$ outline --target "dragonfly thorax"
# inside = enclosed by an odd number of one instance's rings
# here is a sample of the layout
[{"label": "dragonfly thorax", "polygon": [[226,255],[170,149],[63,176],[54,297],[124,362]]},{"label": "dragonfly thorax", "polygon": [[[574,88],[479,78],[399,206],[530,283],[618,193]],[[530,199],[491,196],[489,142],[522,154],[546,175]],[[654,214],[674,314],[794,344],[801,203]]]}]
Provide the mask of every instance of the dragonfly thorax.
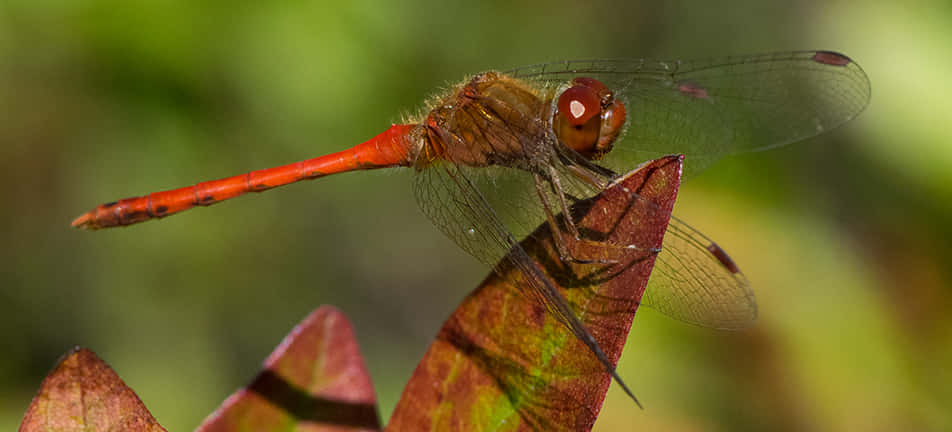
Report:
[{"label": "dragonfly thorax", "polygon": [[418,160],[416,164],[426,164],[435,159],[443,159],[453,163],[471,166],[500,165],[529,170],[534,161],[547,157],[554,141],[548,115],[542,115],[550,109],[533,88],[523,82],[495,72],[487,72],[476,76],[459,88],[430,111],[424,123],[426,134],[424,149],[421,155],[426,159]]}]

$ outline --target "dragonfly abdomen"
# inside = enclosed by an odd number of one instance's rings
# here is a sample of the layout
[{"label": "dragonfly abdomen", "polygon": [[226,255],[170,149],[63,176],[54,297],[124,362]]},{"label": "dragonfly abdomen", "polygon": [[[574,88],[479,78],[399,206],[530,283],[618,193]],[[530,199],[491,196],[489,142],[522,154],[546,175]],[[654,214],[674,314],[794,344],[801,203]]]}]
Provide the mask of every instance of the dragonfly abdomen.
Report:
[{"label": "dragonfly abdomen", "polygon": [[408,166],[410,162],[411,147],[416,141],[409,137],[417,125],[393,125],[388,130],[365,142],[346,150],[307,160],[212,181],[204,182],[191,186],[149,194],[144,196],[123,199],[100,205],[72,221],[72,227],[92,230],[133,224],[174,214],[198,206],[207,206],[251,192],[259,192],[298,181],[312,179],[342,172],[400,166]]},{"label": "dragonfly abdomen", "polygon": [[207,206],[242,195],[250,191],[259,192],[276,186],[314,177],[302,177],[299,170],[290,169],[286,166],[280,168],[282,172],[269,172],[274,169],[257,171],[222,179],[200,183],[187,187],[152,193],[146,196],[127,198],[100,205],[75,220],[72,226],[87,229],[96,229],[129,225],[174,214],[198,206]]}]

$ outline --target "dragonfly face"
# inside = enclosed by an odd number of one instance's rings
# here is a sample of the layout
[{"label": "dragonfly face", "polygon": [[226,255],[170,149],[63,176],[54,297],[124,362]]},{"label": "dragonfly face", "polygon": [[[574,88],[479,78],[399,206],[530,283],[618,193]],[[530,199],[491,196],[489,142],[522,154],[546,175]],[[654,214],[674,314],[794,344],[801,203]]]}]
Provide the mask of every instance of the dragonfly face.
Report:
[{"label": "dragonfly face", "polygon": [[592,78],[579,77],[572,80],[573,85],[562,92],[558,99],[553,117],[553,125],[555,133],[563,144],[590,160],[596,160],[610,152],[624,125],[626,112],[624,104],[620,100],[616,100],[610,89],[599,81]]}]

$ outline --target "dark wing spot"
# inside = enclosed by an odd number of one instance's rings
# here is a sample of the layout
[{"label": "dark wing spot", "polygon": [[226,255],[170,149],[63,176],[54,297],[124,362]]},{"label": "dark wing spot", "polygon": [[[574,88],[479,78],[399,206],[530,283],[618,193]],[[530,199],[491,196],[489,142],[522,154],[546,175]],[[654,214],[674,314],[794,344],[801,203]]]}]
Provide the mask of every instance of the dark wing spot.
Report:
[{"label": "dark wing spot", "polygon": [[685,81],[680,83],[678,88],[681,93],[698,99],[708,99],[709,95],[706,89],[694,83]]},{"label": "dark wing spot", "polygon": [[732,273],[738,273],[739,269],[733,261],[723,249],[715,243],[708,244],[707,250],[726,268]]},{"label": "dark wing spot", "polygon": [[813,60],[819,63],[828,65],[837,66],[845,66],[851,63],[851,59],[839,53],[828,51],[819,51],[813,56]]}]

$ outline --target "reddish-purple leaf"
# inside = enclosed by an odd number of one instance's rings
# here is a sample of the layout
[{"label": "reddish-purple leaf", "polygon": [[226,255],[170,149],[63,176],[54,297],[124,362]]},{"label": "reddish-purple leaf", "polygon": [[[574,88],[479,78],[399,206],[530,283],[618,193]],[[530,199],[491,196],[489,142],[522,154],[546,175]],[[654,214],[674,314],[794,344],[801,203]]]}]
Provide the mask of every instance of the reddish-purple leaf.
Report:
[{"label": "reddish-purple leaf", "polygon": [[91,351],[83,348],[76,348],[65,356],[46,378],[27,411],[19,429],[22,432],[44,431],[166,431],[156,421],[137,396],[118,376],[109,366]]},{"label": "reddish-purple leaf", "polygon": [[264,363],[264,369],[251,384],[230,396],[197,430],[201,432],[250,431],[371,431],[380,429],[374,390],[361,355],[350,323],[342,312],[330,306],[322,306],[313,312],[287,336]]},{"label": "reddish-purple leaf", "polygon": [[[599,411],[610,383],[610,376],[587,348],[537,302],[520,289],[522,274],[504,262],[477,290],[468,296],[445,324],[408,383],[386,430],[391,431],[505,430],[590,430]],[[672,156],[649,162],[597,196],[573,207],[575,219],[587,238],[617,245],[635,245],[639,248],[606,247],[589,241],[570,245],[583,257],[611,259],[609,264],[563,264],[553,244],[548,225],[543,224],[521,244],[556,284],[613,364],[617,362],[655,260],[655,249],[660,248],[680,182],[682,157]]]}]

